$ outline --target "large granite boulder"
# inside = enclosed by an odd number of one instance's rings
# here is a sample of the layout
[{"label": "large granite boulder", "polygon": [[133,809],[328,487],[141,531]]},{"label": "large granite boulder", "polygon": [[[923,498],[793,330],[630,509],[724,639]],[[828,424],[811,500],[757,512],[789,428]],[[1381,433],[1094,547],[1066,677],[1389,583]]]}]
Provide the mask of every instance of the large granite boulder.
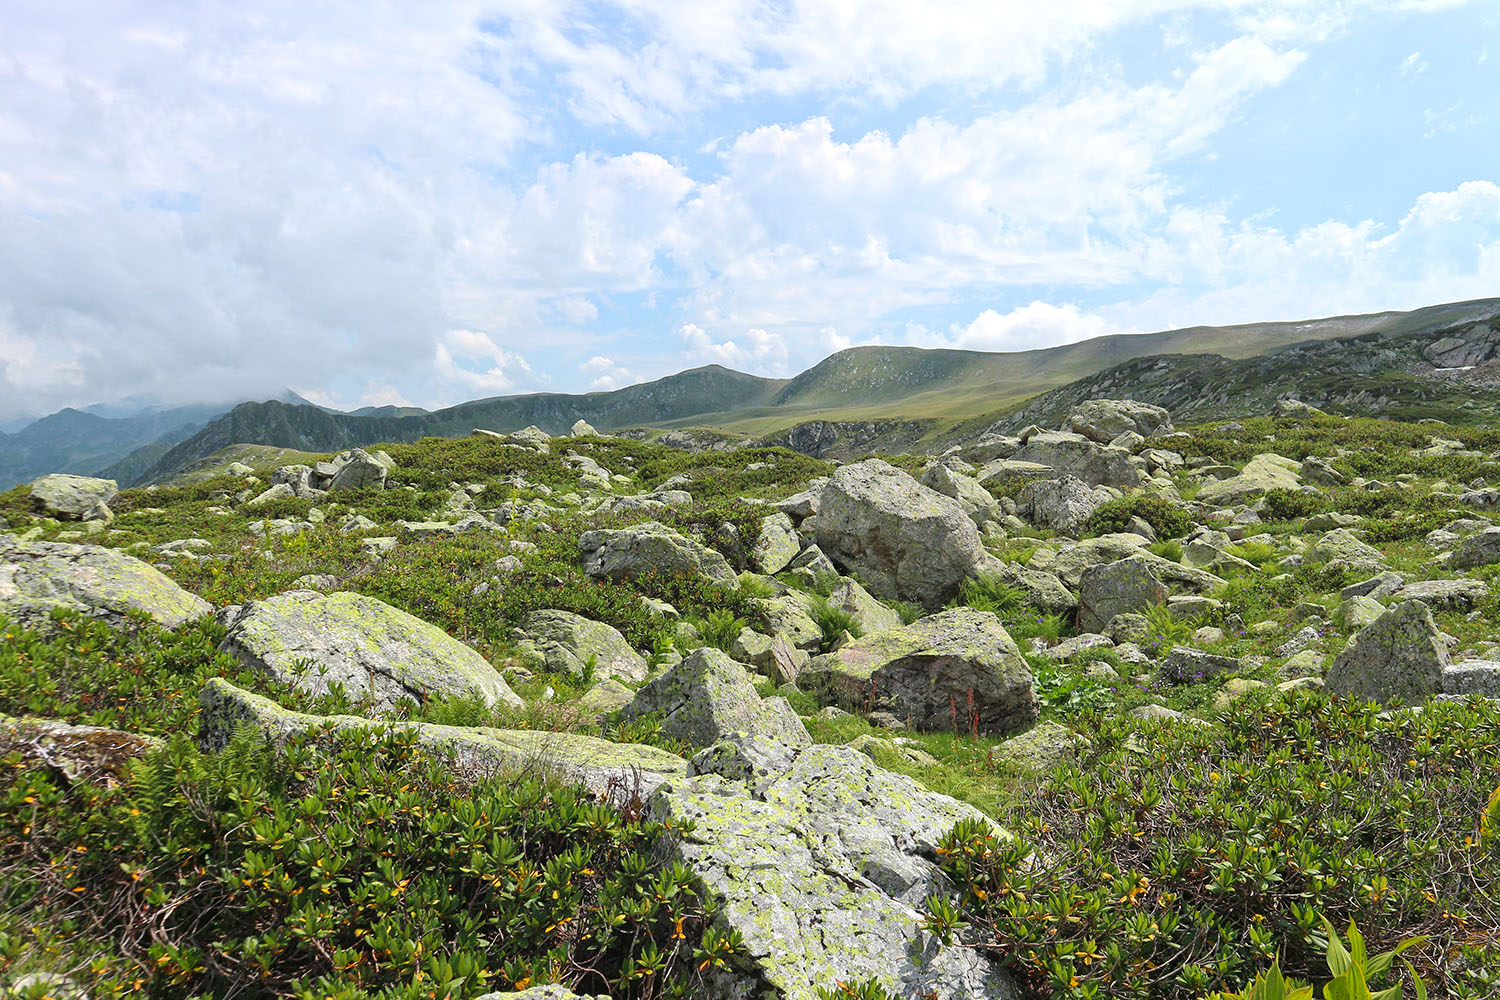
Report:
[{"label": "large granite boulder", "polygon": [[613,626],[561,610],[539,610],[531,613],[520,628],[513,633],[519,649],[543,661],[545,670],[581,678],[590,675],[598,679],[615,678],[636,682],[646,680],[648,664]]},{"label": "large granite boulder", "polygon": [[579,542],[585,573],[592,577],[619,580],[635,580],[654,572],[700,575],[730,588],[738,588],[738,577],[722,554],[697,542],[658,522],[650,521],[624,528],[591,530],[583,533]]},{"label": "large granite boulder", "polygon": [[249,723],[277,745],[308,731],[327,727],[344,733],[391,725],[413,734],[420,745],[448,757],[454,774],[472,782],[495,776],[550,775],[581,786],[598,795],[649,795],[664,782],[686,774],[686,761],[667,751],[646,745],[620,744],[574,733],[450,726],[425,723],[387,723],[355,716],[319,716],[289,711],[265,697],[242,690],[222,678],[214,678],[201,690],[199,742],[208,750],[225,746],[238,726]]},{"label": "large granite boulder", "polygon": [[394,464],[384,452],[371,453],[357,448],[338,453],[331,464],[333,473],[326,487],[333,492],[361,489],[383,489],[390,470]]},{"label": "large granite boulder", "polygon": [[1162,407],[1133,400],[1094,399],[1083,402],[1073,408],[1063,422],[1062,429],[1080,434],[1098,443],[1106,444],[1126,433],[1133,432],[1147,438],[1160,434],[1171,432],[1173,428],[1169,411]]},{"label": "large granite boulder", "polygon": [[876,458],[840,467],[821,491],[819,512],[802,523],[805,532],[811,524],[818,547],[836,563],[855,573],[878,597],[911,600],[929,607],[940,606],[955,595],[962,580],[972,573],[985,554],[976,527],[957,501],[922,485],[902,471]]},{"label": "large granite boulder", "polygon": [[1448,563],[1450,569],[1463,569],[1500,563],[1500,527],[1489,527],[1460,540]]},{"label": "large granite boulder", "polygon": [[143,612],[168,629],[212,612],[212,606],[179,586],[152,566],[117,551],[95,546],[20,540],[12,535],[0,534],[0,613],[24,619],[42,619],[54,608],[69,608],[121,624],[130,612]]},{"label": "large granite boulder", "polygon": [[1443,673],[1450,665],[1449,655],[1427,604],[1413,600],[1395,606],[1353,637],[1346,648],[1336,657],[1325,678],[1326,687],[1330,692],[1383,703],[1388,701],[1417,702],[1443,691]]},{"label": "large granite boulder", "polygon": [[1019,994],[999,962],[962,946],[944,947],[922,927],[921,902],[947,886],[934,862],[943,836],[962,819],[992,825],[975,808],[927,790],[910,778],[882,770],[865,755],[848,747],[820,745],[802,751],[789,763],[774,757],[774,770],[745,776],[745,758],[723,754],[728,776],[708,772],[663,786],[647,804],[647,817],[687,831],[668,841],[669,859],[684,863],[701,879],[707,900],[719,908],[719,925],[740,932],[749,955],[750,969],[725,973],[709,984],[705,996],[742,998],[774,996],[791,1000],[817,1000],[815,989],[839,982],[875,981],[901,998],[935,997],[941,1000],[1012,1000]]},{"label": "large granite boulder", "polygon": [[784,570],[801,551],[801,543],[791,517],[787,514],[779,511],[762,518],[760,533],[749,554],[750,565],[757,572],[768,575],[773,575]]},{"label": "large granite boulder", "polygon": [[1252,457],[1238,475],[1226,479],[1205,483],[1196,494],[1197,502],[1226,506],[1243,503],[1261,496],[1274,489],[1296,489],[1301,486],[1300,463],[1276,454],[1262,453]]},{"label": "large granite boulder", "polygon": [[1312,557],[1329,568],[1361,572],[1376,572],[1386,567],[1385,555],[1363,541],[1348,528],[1338,528],[1324,533],[1313,546],[1311,552]]},{"label": "large granite boulder", "polygon": [[[1169,560],[1146,550],[1146,541],[1142,536],[1131,533],[1113,533],[1085,540],[1058,552],[1046,570],[1056,574],[1069,587],[1080,587],[1084,572],[1091,567],[1127,558],[1139,559],[1149,564],[1156,576],[1171,589],[1201,595],[1211,593],[1226,583],[1223,579],[1211,573]],[[1032,565],[1039,561],[1034,555]]]},{"label": "large granite boulder", "polygon": [[113,502],[119,491],[115,480],[64,474],[50,474],[35,479],[29,486],[32,501],[47,514],[62,520],[87,521],[113,519],[107,504]]},{"label": "large granite boulder", "polygon": [[1092,487],[1073,475],[1063,475],[1056,478],[1037,481],[1024,486],[1015,498],[1017,513],[1037,528],[1048,529],[1076,537],[1087,519],[1098,508],[1118,494],[1102,487]]},{"label": "large granite boulder", "polygon": [[815,650],[820,646],[822,639],[822,630],[812,616],[813,604],[811,597],[802,591],[792,590],[777,597],[757,599],[756,604],[766,624],[766,631],[770,636],[782,638],[793,647],[804,650]]},{"label": "large granite boulder", "polygon": [[761,699],[746,668],[718,649],[706,647],[689,654],[666,673],[643,686],[622,713],[628,721],[653,713],[661,716],[661,732],[702,748],[724,740],[741,736],[764,737],[796,748],[812,744],[804,725],[784,698]]},{"label": "large granite boulder", "polygon": [[423,702],[433,697],[479,695],[488,704],[504,703],[518,708],[522,703],[495,668],[479,653],[430,624],[374,598],[348,592],[323,593],[298,590],[224,609],[219,618],[228,631],[222,647],[250,668],[261,670],[315,696],[326,693],[337,683],[353,699],[369,698],[375,712],[387,712],[403,700]]},{"label": "large granite boulder", "polygon": [[973,477],[958,471],[940,461],[928,468],[920,480],[921,484],[955,500],[970,518],[977,524],[1000,519],[1000,506],[995,497]]},{"label": "large granite boulder", "polygon": [[1143,472],[1131,459],[1130,452],[1123,448],[1100,444],[1080,434],[1062,431],[1042,431],[1029,436],[1022,447],[1013,457],[1014,461],[1032,462],[1049,467],[1053,476],[1072,475],[1089,485],[1128,488],[1139,486],[1145,479]]},{"label": "large granite boulder", "polygon": [[1031,669],[995,614],[956,607],[916,621],[908,626],[862,637],[830,653],[814,658],[798,676],[798,686],[845,705],[886,711],[920,729],[971,729],[994,733],[1012,733],[1028,727],[1039,718]]},{"label": "large granite boulder", "polygon": [[1077,624],[1080,631],[1087,633],[1105,632],[1116,615],[1141,612],[1154,605],[1166,603],[1170,592],[1157,575],[1151,561],[1136,556],[1094,566],[1084,571],[1080,582],[1079,605]]}]

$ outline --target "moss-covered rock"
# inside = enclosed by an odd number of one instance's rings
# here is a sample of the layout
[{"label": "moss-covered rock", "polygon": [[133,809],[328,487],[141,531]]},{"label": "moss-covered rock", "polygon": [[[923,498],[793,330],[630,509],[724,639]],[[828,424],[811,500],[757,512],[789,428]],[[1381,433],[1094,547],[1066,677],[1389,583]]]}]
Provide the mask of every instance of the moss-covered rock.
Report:
[{"label": "moss-covered rock", "polygon": [[1302,463],[1271,453],[1262,453],[1252,457],[1237,476],[1204,484],[1200,489],[1196,498],[1199,502],[1227,506],[1244,503],[1277,489],[1297,489],[1301,487],[1300,468]]},{"label": "moss-covered rock", "polygon": [[[470,782],[495,775],[545,774],[578,784],[599,795],[650,793],[665,781],[686,775],[686,762],[672,753],[651,746],[619,743],[572,733],[451,726],[420,723],[390,723],[403,731],[411,731],[422,746],[449,754],[454,773]],[[238,725],[250,724],[276,744],[295,736],[319,728],[347,731],[386,724],[355,716],[317,716],[287,710],[269,699],[238,688],[224,679],[214,678],[200,692],[200,743],[207,748],[224,747]]]},{"label": "moss-covered rock", "polygon": [[1443,692],[1443,674],[1450,664],[1449,655],[1427,605],[1419,601],[1407,601],[1387,611],[1372,624],[1355,635],[1348,645],[1335,659],[1326,676],[1326,687],[1332,692],[1383,703],[1392,700],[1413,703]]},{"label": "moss-covered rock", "polygon": [[627,720],[650,714],[661,715],[661,731],[703,748],[740,734],[765,737],[799,749],[812,743],[801,720],[782,697],[761,700],[745,667],[718,649],[707,647],[692,652],[666,673],[643,686],[622,712]]},{"label": "moss-covered rock", "polygon": [[63,520],[84,521],[102,520],[107,522],[113,518],[108,506],[118,494],[118,486],[115,480],[64,474],[50,474],[38,478],[29,485],[31,500],[49,515]]},{"label": "moss-covered rock", "polygon": [[0,535],[0,611],[19,618],[39,618],[55,608],[68,608],[119,622],[132,612],[143,612],[170,629],[213,611],[211,605],[183,589],[150,565],[117,551],[94,546],[21,540],[13,536]]},{"label": "moss-covered rock", "polygon": [[498,671],[476,651],[432,625],[379,600],[350,592],[290,591],[271,598],[225,609],[221,617],[229,632],[222,647],[236,655],[242,663],[316,695],[325,693],[337,683],[353,698],[368,698],[376,712],[388,711],[403,699],[421,702],[435,696],[481,696],[487,704],[522,705]]},{"label": "moss-covered rock", "polygon": [[585,572],[592,577],[619,580],[634,580],[654,571],[699,574],[727,587],[738,588],[738,576],[720,553],[686,537],[660,522],[649,521],[628,528],[595,530],[582,533],[579,543]]},{"label": "moss-covered rock", "polygon": [[1030,726],[1039,716],[1031,669],[995,614],[957,607],[922,619],[906,627],[868,635],[811,661],[798,677],[798,686],[850,707],[887,711],[921,729],[978,729],[984,732],[1015,732]]},{"label": "moss-covered rock", "polygon": [[538,610],[529,615],[523,625],[515,634],[520,649],[542,660],[547,671],[579,677],[617,678],[633,682],[644,681],[648,671],[646,660],[630,646],[621,633],[607,624],[561,610]]}]

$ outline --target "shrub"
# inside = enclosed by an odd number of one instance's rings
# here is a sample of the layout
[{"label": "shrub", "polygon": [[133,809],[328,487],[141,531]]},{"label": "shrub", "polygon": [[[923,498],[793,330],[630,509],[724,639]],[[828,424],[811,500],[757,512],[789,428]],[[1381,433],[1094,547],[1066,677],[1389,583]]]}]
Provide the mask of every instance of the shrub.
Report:
[{"label": "shrub", "polygon": [[1185,507],[1169,499],[1154,494],[1138,493],[1106,502],[1092,512],[1082,526],[1081,533],[1086,537],[1124,531],[1132,518],[1138,517],[1150,524],[1157,536],[1163,540],[1186,535],[1192,529],[1192,519]]},{"label": "shrub", "polygon": [[695,617],[690,620],[699,633],[705,644],[725,652],[729,652],[740,633],[746,626],[746,622],[735,614],[731,609],[720,608],[711,610],[701,617]]},{"label": "shrub", "polygon": [[1025,592],[993,575],[983,575],[975,577],[967,577],[960,583],[959,600],[963,605],[976,610],[994,613],[1002,616],[1015,614],[1028,606]]},{"label": "shrub", "polygon": [[1149,552],[1173,562],[1181,563],[1184,556],[1184,548],[1178,540],[1167,540],[1153,543],[1146,547]]},{"label": "shrub", "polygon": [[1276,521],[1285,521],[1309,517],[1330,509],[1327,499],[1320,495],[1297,489],[1279,488],[1268,491],[1263,498],[1262,513],[1267,520]]}]

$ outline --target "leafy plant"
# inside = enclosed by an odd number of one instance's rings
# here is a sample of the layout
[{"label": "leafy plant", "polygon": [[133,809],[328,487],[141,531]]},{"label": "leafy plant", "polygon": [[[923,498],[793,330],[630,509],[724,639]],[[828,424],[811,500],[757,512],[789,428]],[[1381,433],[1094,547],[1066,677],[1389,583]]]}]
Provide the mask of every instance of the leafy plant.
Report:
[{"label": "leafy plant", "polygon": [[712,609],[702,616],[690,619],[705,644],[729,653],[740,632],[746,627],[746,622],[729,608]]},{"label": "leafy plant", "polygon": [[1086,537],[1125,531],[1130,521],[1137,517],[1148,523],[1159,538],[1163,540],[1183,536],[1191,530],[1193,522],[1188,510],[1182,505],[1159,495],[1147,493],[1137,493],[1109,501],[1096,508],[1083,523],[1081,533]]},{"label": "leafy plant", "polygon": [[823,652],[828,652],[845,633],[857,639],[864,634],[860,621],[854,613],[843,608],[831,604],[828,598],[815,594],[811,596],[809,614],[820,630],[820,646]]}]

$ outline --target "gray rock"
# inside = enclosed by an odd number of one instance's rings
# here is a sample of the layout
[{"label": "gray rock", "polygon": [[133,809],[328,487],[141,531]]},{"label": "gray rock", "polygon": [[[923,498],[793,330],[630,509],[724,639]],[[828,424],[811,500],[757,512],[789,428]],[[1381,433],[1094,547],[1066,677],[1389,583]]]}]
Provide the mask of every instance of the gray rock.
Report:
[{"label": "gray rock", "polygon": [[1041,723],[1029,731],[1013,737],[994,747],[991,754],[997,762],[1003,762],[1034,771],[1049,770],[1070,759],[1075,759],[1091,745],[1089,740],[1060,723],[1049,720]]},{"label": "gray rock", "polygon": [[1405,582],[1405,575],[1394,572],[1387,572],[1342,588],[1339,595],[1345,599],[1356,597],[1368,597],[1375,600],[1390,596],[1400,590]]},{"label": "gray rock", "polygon": [[1418,600],[1437,610],[1467,610],[1488,597],[1491,588],[1482,581],[1471,579],[1435,579],[1414,582],[1404,585],[1394,596],[1397,601]]},{"label": "gray rock", "polygon": [[379,452],[373,455],[359,448],[341,452],[332,462],[337,468],[328,488],[334,492],[358,489],[383,489],[389,472],[393,464],[385,453]]},{"label": "gray rock", "polygon": [[1066,615],[1077,607],[1078,599],[1057,575],[1017,563],[1004,563],[996,559],[985,563],[981,572],[992,574],[1005,583],[1021,590],[1030,604],[1048,614]]},{"label": "gray rock", "polygon": [[67,608],[106,619],[114,624],[123,624],[131,612],[143,612],[164,627],[172,628],[212,612],[213,606],[184,590],[152,566],[116,550],[57,542],[25,541],[14,535],[0,535],[0,612],[28,621],[43,618],[55,608]]},{"label": "gray rock", "polygon": [[1108,636],[1096,633],[1085,632],[1078,635],[1067,638],[1048,648],[1042,650],[1041,654],[1049,659],[1063,662],[1070,661],[1088,650],[1112,648],[1115,644]]},{"label": "gray rock", "polygon": [[1131,488],[1141,485],[1145,477],[1125,449],[1099,444],[1082,435],[1065,432],[1042,432],[1029,436],[1020,450],[1013,456],[1015,460],[1036,463],[1051,468],[1053,476],[1072,475],[1090,486],[1109,486],[1121,488]]},{"label": "gray rock", "polygon": [[515,631],[518,648],[542,660],[548,672],[566,674],[580,678],[589,674],[591,660],[593,677],[616,678],[634,682],[646,680],[648,664],[613,626],[561,610],[537,610],[529,615],[521,628]]},{"label": "gray rock", "polygon": [[387,712],[406,699],[422,702],[432,697],[479,695],[490,705],[501,703],[519,707],[522,703],[491,664],[477,652],[432,625],[376,599],[349,592],[289,591],[271,598],[225,609],[220,618],[228,631],[222,648],[236,655],[242,663],[316,696],[327,692],[337,683],[354,699],[368,698],[376,712]]},{"label": "gray rock", "polygon": [[581,418],[573,424],[570,433],[573,438],[598,436],[597,430],[590,424]]},{"label": "gray rock", "polygon": [[1345,477],[1340,473],[1325,459],[1315,456],[1308,456],[1300,465],[1299,472],[1302,478],[1308,482],[1323,486],[1338,486],[1344,483]]},{"label": "gray rock", "polygon": [[745,667],[719,650],[707,647],[696,650],[664,674],[643,686],[622,713],[628,721],[654,712],[662,715],[661,730],[665,735],[681,738],[694,746],[707,747],[738,734],[764,737],[798,748],[812,744],[804,725],[783,697],[761,700]]},{"label": "gray rock", "polygon": [[923,485],[955,500],[976,525],[997,519],[999,515],[999,503],[974,477],[956,471],[946,464],[938,463],[927,469],[920,480]]},{"label": "gray rock", "polygon": [[1475,695],[1500,700],[1500,662],[1488,660],[1468,660],[1453,665],[1443,671],[1441,681],[1443,693],[1451,696],[1464,697]]},{"label": "gray rock", "polygon": [[854,616],[865,633],[873,633],[901,627],[903,623],[899,613],[879,601],[870,594],[855,580],[844,577],[831,591],[827,600],[830,606],[848,612]]},{"label": "gray rock", "polygon": [[738,577],[720,553],[688,538],[659,522],[649,521],[627,528],[594,530],[583,533],[580,540],[584,571],[591,577],[633,581],[653,571],[699,574],[727,587],[738,589]]},{"label": "gray rock", "polygon": [[1093,488],[1073,475],[1063,475],[1056,478],[1037,481],[1022,488],[1015,498],[1018,514],[1032,523],[1035,527],[1053,530],[1076,537],[1087,518],[1100,506],[1112,499],[1115,494],[1105,488]]},{"label": "gray rock", "polygon": [[791,591],[778,597],[758,599],[757,604],[770,635],[785,639],[790,645],[803,650],[814,650],[820,647],[822,639],[822,630],[811,616],[812,602],[808,595],[799,591]]},{"label": "gray rock", "polygon": [[790,516],[785,513],[779,512],[765,516],[761,522],[760,534],[749,555],[750,565],[759,573],[773,575],[784,570],[801,551],[801,543]]},{"label": "gray rock", "polygon": [[1056,474],[1050,466],[1036,462],[1018,461],[1007,457],[986,463],[981,469],[976,477],[981,484],[995,483],[1002,484],[1018,480],[1054,478]]},{"label": "gray rock", "polygon": [[1219,655],[1179,645],[1173,646],[1159,668],[1160,677],[1175,683],[1186,683],[1237,670],[1241,663],[1236,657]]},{"label": "gray rock", "polygon": [[1005,971],[975,950],[943,947],[921,927],[920,902],[945,884],[934,863],[939,840],[961,819],[988,823],[974,808],[926,790],[910,778],[881,770],[866,756],[847,747],[817,746],[799,753],[791,767],[759,789],[710,773],[662,788],[648,803],[647,817],[688,831],[669,841],[671,859],[683,862],[702,880],[708,901],[721,908],[720,923],[742,934],[751,966],[707,985],[706,996],[744,998],[773,995],[791,1000],[814,1000],[814,987],[874,979],[903,997],[931,996],[943,1000],[1012,1000],[1017,994]]},{"label": "gray rock", "polygon": [[1427,604],[1414,600],[1402,603],[1385,612],[1376,622],[1357,633],[1335,659],[1326,676],[1326,685],[1330,692],[1382,703],[1393,700],[1413,703],[1442,692],[1442,676],[1451,661]]},{"label": "gray rock", "polygon": [[876,458],[840,467],[821,491],[819,513],[803,524],[812,524],[817,546],[835,562],[857,573],[876,596],[916,601],[928,607],[939,606],[955,595],[961,581],[972,573],[985,554],[975,525],[956,501],[920,484],[907,474]]},{"label": "gray rock", "polygon": [[1491,527],[1471,535],[1459,542],[1448,563],[1449,568],[1461,569],[1500,563],[1500,527]]},{"label": "gray rock", "polygon": [[1107,630],[1116,615],[1140,613],[1155,605],[1165,603],[1169,595],[1168,590],[1158,577],[1150,560],[1135,556],[1091,567],[1084,571],[1080,582],[1078,628],[1085,632],[1102,632]]},{"label": "gray rock", "polygon": [[918,728],[967,730],[973,726],[984,732],[1010,733],[1029,727],[1039,717],[1031,670],[995,614],[957,607],[919,620],[902,628],[868,635],[830,653],[814,658],[798,677],[798,686],[844,705],[884,710]]},{"label": "gray rock", "polygon": [[1296,489],[1301,486],[1300,463],[1276,454],[1264,453],[1253,456],[1237,476],[1205,484],[1200,489],[1196,497],[1197,502],[1227,506],[1243,503],[1263,495],[1273,489]]},{"label": "gray rock", "polygon": [[579,707],[601,717],[623,708],[633,697],[635,692],[618,681],[610,677],[595,684],[579,698],[577,703]]},{"label": "gray rock", "polygon": [[119,491],[115,480],[64,474],[49,474],[33,480],[29,487],[31,499],[47,514],[62,520],[81,521],[112,520],[108,505],[113,502]]},{"label": "gray rock", "polygon": [[125,777],[129,762],[164,746],[166,741],[158,737],[99,727],[74,725],[58,720],[33,717],[15,718],[0,713],[0,756],[18,752],[24,761],[43,763],[60,773],[68,781],[85,780],[114,783]]},{"label": "gray rock", "polygon": [[1373,598],[1356,595],[1342,601],[1336,614],[1337,618],[1342,621],[1345,629],[1352,630],[1359,630],[1371,624],[1385,612],[1386,608]]},{"label": "gray rock", "polygon": [[1107,443],[1123,434],[1133,432],[1145,438],[1171,432],[1173,428],[1169,411],[1162,407],[1133,400],[1092,399],[1075,406],[1063,420],[1062,429],[1081,434],[1097,443]]},{"label": "gray rock", "polygon": [[277,501],[294,499],[298,497],[295,487],[286,483],[276,483],[246,502],[245,506],[253,508],[264,506]]},{"label": "gray rock", "polygon": [[[499,776],[551,775],[603,796],[650,795],[665,782],[686,776],[686,762],[665,750],[645,745],[615,743],[574,733],[450,726],[424,723],[398,723],[400,731],[412,733],[419,745],[440,752],[454,773],[468,782]],[[199,743],[207,750],[225,747],[237,726],[249,722],[277,746],[307,731],[328,727],[341,732],[354,732],[388,724],[354,716],[318,716],[293,712],[261,696],[241,690],[222,678],[214,678],[201,690]]]},{"label": "gray rock", "polygon": [[1326,532],[1312,547],[1312,556],[1332,569],[1370,572],[1385,567],[1384,555],[1358,538],[1352,531],[1345,527]]}]

